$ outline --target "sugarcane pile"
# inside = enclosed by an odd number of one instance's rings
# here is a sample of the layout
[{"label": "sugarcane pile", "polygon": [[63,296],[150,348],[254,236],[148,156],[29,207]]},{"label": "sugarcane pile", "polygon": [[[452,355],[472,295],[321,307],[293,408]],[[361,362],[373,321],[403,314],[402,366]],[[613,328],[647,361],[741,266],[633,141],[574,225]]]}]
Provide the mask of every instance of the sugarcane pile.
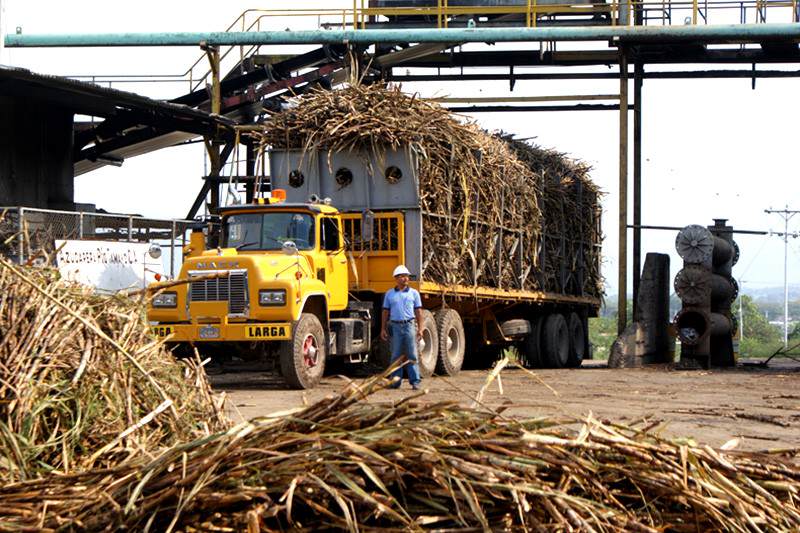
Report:
[{"label": "sugarcane pile", "polygon": [[203,372],[190,363],[177,362],[150,334],[140,301],[121,296],[103,297],[94,295],[86,288],[60,280],[57,270],[46,268],[28,268],[15,265],[0,256],[0,429],[0,479],[3,483],[33,479],[52,472],[66,475],[92,468],[112,467],[171,445],[219,430],[228,424],[219,405],[215,404]]},{"label": "sugarcane pile", "polygon": [[[336,91],[312,91],[296,99],[288,109],[272,116],[265,125],[263,143],[276,149],[337,152],[382,154],[388,149],[410,149],[418,155],[419,165],[418,173],[424,237],[423,278],[445,284],[478,285],[512,288],[535,288],[538,282],[535,276],[538,240],[541,228],[541,218],[535,181],[528,179],[529,169],[515,157],[505,142],[483,131],[473,123],[462,123],[440,106],[403,93],[397,88],[387,88],[377,85],[353,85]],[[515,260],[515,254],[524,254],[524,261]]]},{"label": "sugarcane pile", "polygon": [[20,267],[0,260],[0,531],[109,530],[237,531],[393,528],[397,530],[466,529],[625,531],[792,530],[800,529],[800,469],[797,452],[759,453],[716,450],[685,440],[666,440],[634,426],[617,425],[589,418],[576,430],[574,420],[509,418],[500,411],[468,409],[453,401],[427,402],[419,395],[388,403],[372,402],[370,396],[389,384],[383,375],[349,385],[340,393],[305,407],[233,425],[226,420],[198,368],[177,361],[148,335],[140,303],[124,297],[98,297],[62,281],[53,270]]},{"label": "sugarcane pile", "polygon": [[604,423],[590,417],[577,432],[556,420],[544,418],[525,420],[507,418],[500,413],[467,409],[451,401],[422,404],[412,397],[386,404],[363,401],[387,383],[379,376],[360,384],[351,383],[341,394],[279,416],[254,419],[212,436],[173,446],[149,459],[8,485],[0,489],[0,531],[21,528],[108,530],[257,531],[339,529],[354,531],[376,529],[646,531],[784,531],[800,529],[800,468],[796,456],[716,450],[687,441],[669,441],[635,428]]},{"label": "sugarcane pile", "polygon": [[513,139],[511,135],[501,134],[501,138],[509,143],[517,157],[531,170],[541,195],[538,203],[544,216],[539,259],[540,286],[545,290],[551,292],[601,297],[603,293],[603,281],[600,269],[602,233],[601,224],[600,190],[592,181],[589,175],[591,168],[588,164],[572,159],[554,149],[546,149],[531,143]]}]

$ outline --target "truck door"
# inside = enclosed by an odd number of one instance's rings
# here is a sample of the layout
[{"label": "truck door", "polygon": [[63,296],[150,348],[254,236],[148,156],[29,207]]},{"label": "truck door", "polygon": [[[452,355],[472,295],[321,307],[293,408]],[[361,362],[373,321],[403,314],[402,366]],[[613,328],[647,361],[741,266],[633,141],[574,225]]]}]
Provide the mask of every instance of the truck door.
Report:
[{"label": "truck door", "polygon": [[321,248],[326,253],[325,278],[327,289],[329,293],[329,304],[330,310],[341,310],[347,306],[348,300],[349,277],[347,259],[342,239],[340,224],[338,217],[327,217],[322,217],[321,230]]}]

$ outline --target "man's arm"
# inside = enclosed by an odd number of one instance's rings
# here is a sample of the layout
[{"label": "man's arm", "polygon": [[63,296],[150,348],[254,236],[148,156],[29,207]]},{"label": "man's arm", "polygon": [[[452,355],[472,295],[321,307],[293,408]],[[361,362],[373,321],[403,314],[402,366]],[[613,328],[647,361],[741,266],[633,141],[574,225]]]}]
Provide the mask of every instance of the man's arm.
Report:
[{"label": "man's arm", "polygon": [[384,308],[382,311],[382,320],[381,333],[380,335],[382,340],[388,340],[388,322],[390,314],[389,309]]}]

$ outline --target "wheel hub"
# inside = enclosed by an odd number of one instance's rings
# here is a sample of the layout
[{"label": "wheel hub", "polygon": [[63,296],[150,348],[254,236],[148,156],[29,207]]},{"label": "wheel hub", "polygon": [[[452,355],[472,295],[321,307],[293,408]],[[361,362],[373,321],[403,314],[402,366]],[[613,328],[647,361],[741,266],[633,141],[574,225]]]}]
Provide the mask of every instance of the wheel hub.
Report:
[{"label": "wheel hub", "polygon": [[314,336],[309,334],[306,337],[303,342],[303,346],[302,350],[304,362],[308,367],[313,368],[318,364],[318,350],[316,344],[316,340]]}]

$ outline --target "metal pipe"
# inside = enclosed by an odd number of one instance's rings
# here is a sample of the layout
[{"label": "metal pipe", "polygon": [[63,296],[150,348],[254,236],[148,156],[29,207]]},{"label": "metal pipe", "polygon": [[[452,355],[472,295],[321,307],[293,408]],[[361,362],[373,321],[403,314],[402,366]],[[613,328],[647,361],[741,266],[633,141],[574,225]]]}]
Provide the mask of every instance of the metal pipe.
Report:
[{"label": "metal pipe", "polygon": [[[550,111],[593,111],[618,110],[620,105],[614,104],[575,104],[573,105],[548,105],[532,106],[520,105],[504,106],[500,105],[486,106],[445,106],[445,108],[454,113],[507,112],[527,112]],[[629,109],[633,107],[629,104]]]},{"label": "metal pipe", "polygon": [[24,264],[24,247],[25,225],[24,223],[25,209],[24,207],[18,207],[18,246],[19,264]]},{"label": "metal pipe", "polygon": [[618,251],[618,334],[622,334],[627,324],[627,235],[628,171],[628,63],[626,46],[621,46],[619,53],[620,96],[619,117],[619,207],[618,230],[619,245]]},{"label": "metal pipe", "polygon": [[600,41],[663,42],[760,42],[766,40],[800,40],[800,25],[793,23],[764,23],[753,24],[666,26],[555,27],[408,29],[322,30],[231,32],[172,32],[138,33],[6,35],[6,47],[99,47],[122,46],[199,46],[201,42],[214,46],[309,44],[376,44],[439,42],[443,43],[492,42]]},{"label": "metal pipe", "polygon": [[641,202],[642,158],[642,111],[641,107],[643,63],[636,61],[634,65],[634,77],[633,144],[633,222],[634,226],[633,235],[633,315],[637,317],[637,307],[641,270],[641,227]]},{"label": "metal pipe", "polygon": [[[388,75],[387,80],[402,82],[483,81],[516,79],[517,81],[524,80],[575,80],[618,79],[618,74],[613,72],[586,72],[582,73],[517,73],[513,75],[501,73],[457,74]],[[789,78],[800,77],[800,71],[791,71],[775,70],[765,71],[739,70],[713,70],[709,71],[695,71],[643,72],[642,79],[656,79],[743,78],[750,79],[754,77],[759,78]]]},{"label": "metal pipe", "polygon": [[445,104],[449,104],[458,103],[462,104],[475,103],[503,103],[536,102],[572,101],[585,100],[593,101],[600,100],[618,100],[620,95],[614,94],[589,94],[585,95],[555,95],[533,96],[523,96],[513,97],[509,96],[493,97],[443,97],[427,98],[424,100]]},{"label": "metal pipe", "polygon": [[[630,228],[638,228],[650,230],[656,230],[679,231],[685,227],[675,226],[651,225],[638,225],[632,224],[627,226]],[[715,232],[720,233],[763,235],[766,235],[770,232],[761,230],[721,229],[722,230],[715,229]]]}]

